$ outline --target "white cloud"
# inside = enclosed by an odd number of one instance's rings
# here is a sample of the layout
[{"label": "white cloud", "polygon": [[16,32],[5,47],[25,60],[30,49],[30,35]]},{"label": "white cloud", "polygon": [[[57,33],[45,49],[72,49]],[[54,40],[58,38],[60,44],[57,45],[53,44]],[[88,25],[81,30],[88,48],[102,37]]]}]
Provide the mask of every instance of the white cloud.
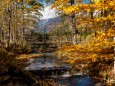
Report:
[{"label": "white cloud", "polygon": [[41,19],[47,19],[57,17],[55,9],[51,9],[51,6],[45,6],[43,11],[41,11],[41,12],[43,16]]}]

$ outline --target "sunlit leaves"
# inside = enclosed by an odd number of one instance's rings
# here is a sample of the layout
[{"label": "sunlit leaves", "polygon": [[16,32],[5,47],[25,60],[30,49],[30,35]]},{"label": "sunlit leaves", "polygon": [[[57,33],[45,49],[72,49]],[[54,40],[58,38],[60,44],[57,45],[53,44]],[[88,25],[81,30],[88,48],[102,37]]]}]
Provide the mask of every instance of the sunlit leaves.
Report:
[{"label": "sunlit leaves", "polygon": [[108,31],[104,32],[99,32],[98,30],[97,35],[94,39],[87,41],[89,42],[84,44],[80,43],[82,44],[72,45],[73,44],[69,45],[65,45],[61,46],[57,52],[58,55],[61,54],[63,58],[66,58],[65,61],[66,62],[70,63],[72,66],[73,64],[73,66],[78,68],[78,65],[83,64],[81,65],[86,65],[87,63],[87,66],[83,66],[81,69],[90,67],[97,62],[98,62],[99,65],[97,67],[99,66],[101,69],[102,70],[108,69],[106,68],[110,65],[107,64],[111,64],[111,61],[113,61],[114,55],[114,49],[113,49],[115,45],[115,42],[113,42],[113,37],[115,34],[115,30],[113,29],[109,29]]},{"label": "sunlit leaves", "polygon": [[[61,54],[61,56],[66,58],[65,61],[73,65],[73,67],[75,67],[79,65],[85,65],[87,64],[86,68],[89,68],[89,70],[91,69],[90,75],[91,74],[99,74],[100,71],[106,70],[113,64],[114,52],[115,42],[113,41],[115,36],[115,24],[114,26],[115,20],[115,1],[113,0],[90,0],[90,3],[82,3],[81,0],[75,0],[79,2],[72,5],[71,5],[67,2],[66,4],[59,0],[55,0],[59,3],[54,3],[54,7],[55,7],[62,11],[67,15],[70,15],[74,14],[76,18],[76,28],[79,28],[79,32],[81,28],[82,29],[90,30],[92,38],[87,40],[82,40],[79,44],[75,45],[64,45],[60,47],[62,48],[58,50],[57,54]],[[82,66],[81,66],[79,67],[84,67]],[[66,3],[66,0],[65,1]]]},{"label": "sunlit leaves", "polygon": [[18,56],[17,55],[16,59],[23,59],[21,60],[25,59],[36,58],[38,58],[44,56],[41,54],[23,54]]}]

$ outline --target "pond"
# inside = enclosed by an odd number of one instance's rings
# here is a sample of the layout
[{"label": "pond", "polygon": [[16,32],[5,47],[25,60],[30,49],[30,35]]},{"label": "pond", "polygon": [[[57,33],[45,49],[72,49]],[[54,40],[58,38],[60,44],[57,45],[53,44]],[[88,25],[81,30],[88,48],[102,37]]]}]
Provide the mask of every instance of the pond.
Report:
[{"label": "pond", "polygon": [[[81,75],[71,75],[69,72],[69,71],[71,68],[71,67],[67,65],[63,65],[63,64],[58,66],[57,57],[56,58],[55,54],[49,53],[45,53],[45,59],[46,59],[44,63],[44,56],[43,58],[39,58],[31,59],[30,60],[31,65],[27,67],[26,66],[26,70],[32,70],[36,71],[35,70],[39,71],[38,76],[43,74],[43,75],[47,74],[46,75],[45,79],[46,78],[49,77],[53,79],[56,83],[57,86],[94,86],[94,82],[92,78],[87,76]],[[61,73],[55,74],[55,70],[58,71],[55,69],[59,68],[58,69],[60,68],[62,70],[58,70],[62,72]],[[54,75],[51,75],[51,74],[52,70]],[[68,70],[66,71],[64,71],[64,68]],[[48,73],[50,76],[47,76]],[[46,73],[44,74],[42,73]]]},{"label": "pond", "polygon": [[[37,79],[39,82],[39,79],[43,80],[46,79],[50,79],[54,80],[54,81],[56,84],[56,86],[94,86],[94,82],[92,78],[87,76],[82,75],[78,75],[76,72],[74,75],[71,75],[71,66],[70,66],[66,64],[58,65],[57,58],[54,54],[50,53],[45,53],[44,56],[45,54],[45,59],[44,61],[44,57],[38,58],[34,58],[29,60],[30,65],[24,69],[27,71],[25,73],[24,70],[19,70],[15,67],[10,67],[9,70],[10,75],[8,75],[8,76],[9,79],[3,81],[2,84],[2,85],[0,83],[0,86],[37,86],[38,85],[35,85]],[[32,78],[30,73],[27,72],[30,72],[35,76],[36,80],[35,80]],[[7,78],[7,77],[4,77],[4,79]],[[39,86],[43,86],[45,85],[41,85]]]}]

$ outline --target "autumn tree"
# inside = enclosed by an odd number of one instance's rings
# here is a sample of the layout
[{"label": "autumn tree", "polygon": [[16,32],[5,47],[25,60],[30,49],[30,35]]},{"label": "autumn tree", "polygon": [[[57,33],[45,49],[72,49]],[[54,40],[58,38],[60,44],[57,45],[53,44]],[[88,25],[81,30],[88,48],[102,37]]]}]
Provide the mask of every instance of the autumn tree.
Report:
[{"label": "autumn tree", "polygon": [[[1,1],[1,13],[0,17],[2,21],[3,21],[1,24],[1,34],[2,32],[1,38],[2,40],[0,41],[6,41],[6,39],[9,46],[9,43],[13,42],[14,43],[23,42],[25,41],[24,37],[25,39],[25,35],[24,35],[27,30],[31,29],[33,28],[29,28],[34,26],[36,25],[37,27],[37,23],[39,19],[39,18],[41,15],[42,14],[38,11],[41,10],[43,8],[41,4],[40,4],[35,0],[34,1],[20,0],[16,1],[12,0],[14,1],[8,0],[10,1],[3,1],[5,0]],[[32,14],[33,12],[34,14],[34,15]],[[5,21],[2,20],[7,20]],[[30,25],[32,26],[27,26]],[[36,20],[37,18],[38,20]],[[27,29],[28,28],[30,29]]]},{"label": "autumn tree", "polygon": [[[92,37],[87,41],[85,40],[80,43],[77,45],[66,45],[62,46],[58,53],[61,53],[63,57],[64,56],[68,57],[67,63],[68,62],[72,64],[72,65],[76,67],[79,63],[80,65],[81,63],[80,68],[88,68],[89,72],[90,75],[94,77],[99,77],[102,71],[103,72],[106,68],[106,71],[112,68],[113,68],[114,56],[114,49],[115,43],[113,40],[113,39],[115,36],[115,27],[114,29],[115,24],[114,22],[115,18],[114,13],[115,15],[115,7],[114,9],[115,4],[114,0],[91,0],[90,3],[79,3],[75,5],[70,6],[72,5],[67,6],[67,3],[70,1],[68,0],[63,0],[59,1],[55,1],[57,2],[53,5],[56,6],[56,7],[58,6],[60,7],[56,8],[62,11],[67,14],[75,14],[78,21],[75,22],[79,24],[78,25],[77,27],[83,27],[81,28],[87,27],[87,30],[89,30],[93,33],[91,33]],[[63,4],[60,3],[63,2]],[[61,4],[60,6],[58,5]]]},{"label": "autumn tree", "polygon": [[36,0],[1,0],[0,3],[0,34],[0,63],[1,67],[0,65],[1,72],[3,68],[6,69],[9,67],[9,66],[18,64],[19,60],[17,62],[16,57],[16,56],[22,53],[28,53],[29,49],[28,44],[26,41],[25,37],[28,32],[32,29],[36,28],[38,23],[40,17],[42,16],[40,12],[39,11],[43,9],[43,6]]},{"label": "autumn tree", "polygon": [[[63,0],[59,1],[61,0],[56,0],[52,6],[53,8],[54,6],[57,10],[61,11],[61,13],[65,14],[64,10],[62,9],[67,7],[69,6],[73,6],[76,5],[75,2],[75,0]],[[78,34],[78,31],[76,27],[76,22],[75,24],[76,20],[75,16],[76,16],[73,12],[75,11],[72,11],[69,15],[71,22],[70,28],[72,32],[72,40],[73,44],[77,44],[77,39],[76,34]]]}]

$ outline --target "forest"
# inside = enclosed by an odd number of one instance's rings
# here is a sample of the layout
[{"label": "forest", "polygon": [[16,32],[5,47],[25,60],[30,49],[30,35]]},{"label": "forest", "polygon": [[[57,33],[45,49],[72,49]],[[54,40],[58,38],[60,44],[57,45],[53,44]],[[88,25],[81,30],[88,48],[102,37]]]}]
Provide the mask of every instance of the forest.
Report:
[{"label": "forest", "polygon": [[[115,86],[115,0],[0,0],[0,59],[0,86]],[[47,10],[43,10],[49,7],[51,11],[53,9],[57,16],[48,19],[43,19],[44,15]],[[83,77],[94,80],[88,85],[87,85],[91,80],[85,83]],[[68,72],[70,77],[67,78],[60,76],[64,74]],[[54,13],[50,13],[48,15],[50,16]],[[69,80],[71,84],[67,84]],[[67,79],[68,81],[64,81],[64,79]],[[31,65],[34,69],[31,69]],[[54,78],[55,74],[57,78]],[[79,83],[81,79],[81,85]],[[74,81],[75,85],[73,83]],[[28,68],[30,69],[25,69]]]}]

